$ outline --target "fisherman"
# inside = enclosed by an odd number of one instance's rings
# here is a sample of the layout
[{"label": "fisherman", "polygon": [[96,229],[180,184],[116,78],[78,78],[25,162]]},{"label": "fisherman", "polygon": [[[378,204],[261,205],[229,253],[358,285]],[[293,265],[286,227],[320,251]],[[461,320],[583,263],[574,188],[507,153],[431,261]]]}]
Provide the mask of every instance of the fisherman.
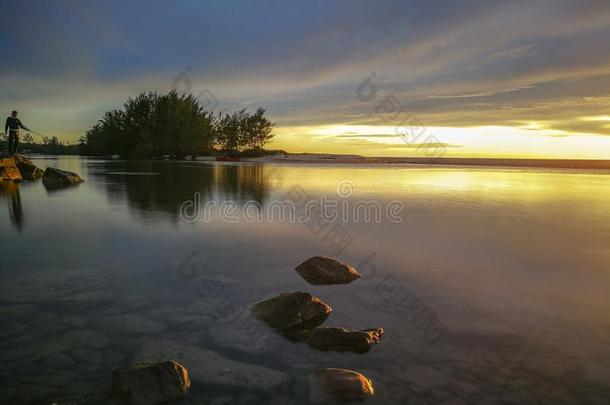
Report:
[{"label": "fisherman", "polygon": [[19,113],[16,111],[12,111],[11,116],[7,118],[5,125],[5,137],[8,131],[8,150],[9,154],[16,154],[17,152],[19,140],[19,128],[26,129],[24,130],[31,131],[26,127],[25,127],[17,117]]}]

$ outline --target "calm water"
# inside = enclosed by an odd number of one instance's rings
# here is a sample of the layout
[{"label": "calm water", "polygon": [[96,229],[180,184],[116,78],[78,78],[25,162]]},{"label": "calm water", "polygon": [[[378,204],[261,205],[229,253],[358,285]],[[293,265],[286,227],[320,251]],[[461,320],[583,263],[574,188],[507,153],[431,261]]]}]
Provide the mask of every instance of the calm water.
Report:
[{"label": "calm water", "polygon": [[[51,166],[79,172],[87,182],[74,188],[48,192],[41,182],[1,185],[0,326],[0,397],[4,403],[106,403],[112,368],[136,362],[175,358],[188,367],[194,384],[189,399],[180,403],[308,403],[307,373],[319,366],[356,369],[374,380],[379,403],[452,404],[485,403],[519,404],[606,403],[610,402],[610,241],[610,173],[548,170],[447,167],[285,165],[106,161],[68,157],[34,159],[39,167]],[[335,309],[325,324],[355,328],[384,327],[384,339],[367,354],[321,352],[283,340],[249,317],[248,306],[274,294],[301,289],[319,296]],[[359,201],[372,202],[385,209],[399,200],[405,204],[398,221],[383,216],[379,222],[340,218],[300,223],[276,216],[255,222],[256,215],[268,213],[274,201],[292,200],[298,207],[303,198],[326,199],[351,207]],[[308,286],[292,269],[313,254],[332,256],[358,267],[365,277],[346,286]],[[216,202],[209,216],[185,223],[179,214],[182,202],[197,200],[199,205]],[[218,209],[223,201],[234,201],[233,214],[223,220]]]}]

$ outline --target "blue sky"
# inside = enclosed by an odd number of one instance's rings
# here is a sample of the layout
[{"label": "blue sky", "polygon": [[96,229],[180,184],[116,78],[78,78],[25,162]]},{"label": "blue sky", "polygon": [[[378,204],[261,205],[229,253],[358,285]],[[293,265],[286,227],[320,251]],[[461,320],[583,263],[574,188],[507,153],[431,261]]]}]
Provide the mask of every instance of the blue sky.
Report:
[{"label": "blue sky", "polygon": [[[0,105],[6,113],[18,108],[25,123],[37,131],[73,142],[108,109],[119,107],[128,97],[147,90],[169,91],[176,84],[183,89],[188,81],[193,94],[212,94],[220,109],[265,106],[278,125],[275,145],[295,151],[325,151],[367,154],[410,155],[416,148],[395,137],[394,129],[403,118],[378,114],[376,109],[383,98],[393,96],[407,113],[414,116],[457,156],[505,156],[610,157],[610,74],[610,3],[606,1],[557,0],[549,1],[317,1],[297,2],[275,1],[109,1],[3,2],[4,21],[0,43],[4,61],[0,66]],[[358,85],[373,73],[377,100],[365,103],[356,95]]]}]

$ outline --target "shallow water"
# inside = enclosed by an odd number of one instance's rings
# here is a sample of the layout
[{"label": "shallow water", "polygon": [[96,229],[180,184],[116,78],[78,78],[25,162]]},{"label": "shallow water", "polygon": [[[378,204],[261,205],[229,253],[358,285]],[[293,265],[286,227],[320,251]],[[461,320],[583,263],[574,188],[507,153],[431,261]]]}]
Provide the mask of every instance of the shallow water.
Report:
[{"label": "shallow water", "polygon": [[[61,398],[67,403],[106,403],[113,368],[158,357],[174,357],[190,369],[194,387],[185,403],[308,403],[307,375],[317,367],[340,367],[358,370],[374,381],[378,403],[515,403],[607,403],[610,396],[610,271],[610,172],[501,168],[410,166],[273,165],[190,162],[130,162],[60,157],[33,159],[39,167],[53,166],[78,172],[87,182],[73,188],[48,192],[40,181],[0,185],[1,216],[0,361],[1,400],[7,403],[48,403]],[[367,354],[321,352],[284,340],[249,317],[248,305],[291,289],[310,291],[334,308],[325,324],[355,328],[384,327],[384,339]],[[356,266],[365,276],[349,285],[311,287],[292,270],[295,266],[313,255],[332,256]],[[288,201],[300,212],[302,202],[324,198],[341,206],[339,218],[320,218],[319,213],[304,223],[272,208],[276,202]],[[379,222],[368,220],[353,206],[365,202],[381,208]],[[220,212],[225,201],[233,201],[230,214]],[[400,203],[405,206],[390,216],[387,209]],[[199,207],[200,218],[194,218],[193,205]]]}]

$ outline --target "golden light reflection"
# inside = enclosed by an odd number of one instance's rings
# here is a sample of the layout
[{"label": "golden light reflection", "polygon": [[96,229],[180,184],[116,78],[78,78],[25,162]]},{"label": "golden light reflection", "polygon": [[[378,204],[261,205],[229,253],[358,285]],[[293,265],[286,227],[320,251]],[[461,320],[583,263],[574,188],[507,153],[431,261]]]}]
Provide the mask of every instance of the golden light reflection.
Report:
[{"label": "golden light reflection", "polygon": [[315,153],[359,154],[366,156],[392,156],[427,157],[425,148],[421,148],[422,143],[429,142],[430,136],[447,146],[443,157],[472,157],[586,159],[610,159],[610,136],[585,133],[577,133],[547,128],[541,122],[529,122],[520,127],[498,126],[489,126],[465,128],[439,127],[427,127],[424,135],[413,141],[403,139],[396,135],[396,126],[355,125],[333,125],[290,127],[278,127],[276,131],[277,135],[269,147],[293,151]]},{"label": "golden light reflection", "polygon": [[298,179],[298,185],[314,193],[335,195],[337,184],[343,180],[348,179],[356,185],[355,198],[394,198],[399,197],[404,199],[445,194],[458,198],[465,196],[472,198],[490,198],[505,201],[547,201],[558,202],[568,200],[574,201],[587,200],[609,201],[610,197],[610,176],[583,172],[542,169],[456,167],[449,169],[441,167],[403,165],[363,166],[323,165],[307,164],[299,166],[282,166],[282,176],[288,179]]},{"label": "golden light reflection", "polygon": [[610,115],[599,115],[597,116],[581,117],[581,120],[586,121],[606,121],[610,122]]}]

